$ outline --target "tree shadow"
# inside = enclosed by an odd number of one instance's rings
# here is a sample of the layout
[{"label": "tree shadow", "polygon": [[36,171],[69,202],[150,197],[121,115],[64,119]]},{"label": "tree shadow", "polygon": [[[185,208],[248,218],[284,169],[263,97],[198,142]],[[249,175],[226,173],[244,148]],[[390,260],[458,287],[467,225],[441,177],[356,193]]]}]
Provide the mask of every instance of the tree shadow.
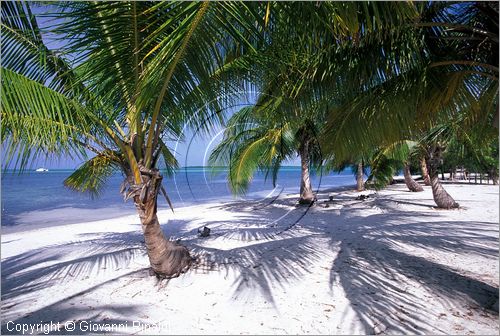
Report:
[{"label": "tree shadow", "polygon": [[468,223],[447,222],[431,223],[411,223],[403,228],[390,226],[381,230],[379,225],[388,219],[386,215],[370,219],[371,226],[355,226],[341,238],[338,257],[333,262],[330,274],[332,288],[335,283],[341,285],[359,318],[365,326],[365,332],[369,334],[377,333],[376,326],[381,324],[392,333],[411,334],[435,332],[442,333],[454,333],[429,323],[441,314],[455,314],[465,306],[476,309],[476,314],[485,313],[498,299],[498,284],[486,282],[459,268],[455,269],[428,259],[428,256],[420,256],[402,251],[401,245],[414,246],[424,249],[431,249],[448,253],[466,253],[492,258],[498,253],[498,249],[482,246],[485,239],[494,245],[496,240],[492,237],[485,238],[479,234],[473,235],[449,234],[450,230],[462,228]]},{"label": "tree shadow", "polygon": [[[105,327],[111,325],[121,325],[110,331],[114,334],[129,334],[132,328],[131,316],[137,321],[140,313],[146,306],[140,305],[109,305],[105,304],[92,307],[92,312],[89,316],[89,307],[73,305],[70,301],[75,298],[92,292],[101,287],[118,281],[122,278],[141,273],[147,272],[147,269],[139,269],[124,274],[85,289],[49,305],[43,307],[19,318],[15,319],[2,319],[1,334],[26,334],[21,331],[14,329],[14,326],[21,324],[34,326],[44,324],[48,330],[40,330],[36,333],[70,335],[93,334],[101,334],[110,333]],[[66,322],[72,322],[73,328],[68,328]],[[107,315],[121,316],[123,318],[111,318]],[[86,316],[84,320],[78,319],[82,316]],[[46,326],[50,324],[53,326]]]},{"label": "tree shadow", "polygon": [[[95,233],[78,234],[76,241],[47,246],[2,259],[1,263],[2,333],[10,333],[5,324],[9,321],[24,323],[40,323],[40,321],[63,321],[77,318],[84,312],[91,313],[95,311],[111,311],[120,306],[97,305],[90,310],[77,301],[77,297],[84,295],[91,295],[103,286],[119,281],[135,281],[135,273],[141,273],[144,278],[151,278],[149,274],[149,265],[144,244],[144,239],[139,225],[137,231],[127,232]],[[162,226],[169,232],[182,230],[187,221],[177,220],[169,226]],[[114,319],[103,316],[95,316],[96,322],[111,321]],[[129,308],[121,307],[124,312]],[[83,334],[75,330],[75,334]],[[116,319],[117,324],[122,320]]]},{"label": "tree shadow", "polygon": [[218,210],[222,210],[232,214],[228,220],[206,220],[203,225],[208,227],[212,230],[211,235],[213,237],[244,242],[274,239],[281,234],[297,223],[300,219],[306,215],[310,208],[306,206],[298,206],[295,198],[284,198],[277,200],[271,204],[266,201],[234,201],[230,203],[212,206],[211,209]]},{"label": "tree shadow", "polygon": [[[339,252],[332,262],[330,274],[330,291],[337,285],[343,289],[355,312],[368,334],[383,332],[388,329],[393,333],[449,333],[458,332],[435,324],[436,317],[451,315],[470,320],[470,316],[479,315],[494,319],[495,313],[491,311],[492,306],[498,299],[498,279],[491,278],[483,279],[481,274],[476,274],[467,270],[467,265],[454,267],[440,263],[440,258],[447,258],[455,253],[475,255],[479,263],[483,259],[498,260],[498,224],[485,222],[439,221],[440,213],[432,211],[429,204],[400,200],[398,194],[380,199],[375,195],[368,201],[357,202],[349,195],[334,195],[334,203],[341,206],[340,214],[331,212],[331,216],[318,206],[308,215],[307,224],[299,225],[299,230],[292,230],[283,235],[269,235],[269,222],[283,214],[278,207],[266,207],[266,214],[251,210],[251,217],[247,212],[245,221],[255,216],[262,226],[252,229],[252,234],[232,234],[228,228],[222,236],[249,241],[248,235],[252,237],[252,245],[226,250],[198,246],[197,252],[211,254],[208,268],[229,272],[236,269],[241,275],[235,287],[235,293],[248,288],[257,289],[274,303],[272,288],[304,277],[310,271],[311,265],[327,256],[314,245],[314,238],[323,237],[328,239],[330,249]],[[398,204],[423,206],[430,212],[402,211]],[[248,211],[248,204],[234,204],[223,207],[232,211]],[[377,210],[375,214],[367,213],[367,206]],[[270,253],[268,249],[277,249],[279,254]],[[238,222],[233,220],[234,230],[239,227]],[[343,223],[339,226],[331,226],[334,222]],[[421,251],[433,251],[434,255]],[[308,234],[302,234],[306,227]]]},{"label": "tree shadow", "polygon": [[[333,204],[339,207],[326,209],[316,206],[308,209],[294,206],[294,200],[288,198],[280,199],[264,207],[256,207],[246,201],[214,206],[213,210],[229,212],[228,219],[206,220],[202,223],[212,229],[211,236],[201,239],[190,221],[172,219],[162,225],[166,234],[183,242],[200,261],[186,276],[196,277],[197,273],[217,272],[234,280],[230,287],[233,299],[247,295],[260,295],[276,309],[278,305],[276,291],[282,291],[304,279],[314,271],[314,265],[325,262],[331,266],[329,270],[329,292],[332,304],[335,290],[344,292],[349,304],[363,325],[365,333],[372,334],[385,331],[395,333],[454,333],[439,325],[431,325],[439,314],[462,314],[469,310],[474,314],[486,314],[491,317],[490,307],[498,298],[498,280],[468,271],[468,265],[453,265],[449,260],[453,254],[471,254],[478,260],[498,260],[498,223],[440,220],[441,212],[402,210],[396,203],[412,203],[411,194],[401,201],[400,194],[380,198],[375,194],[365,201],[356,201],[354,192],[335,194]],[[133,260],[139,257],[145,259],[142,232],[134,232],[82,235],[82,241],[35,250],[2,260],[2,333],[7,318],[17,316],[20,307],[26,306],[36,293],[58,284],[75,281],[109,272],[107,279],[32,312],[29,316],[13,318],[20,322],[38,322],[41,316],[62,320],[74,319],[86,308],[79,306],[69,306],[65,303],[73,297],[94,291],[101,286],[132,274],[144,265],[132,265]],[[133,314],[136,306],[122,312],[118,315]],[[326,241],[326,248],[318,245],[318,240]],[[328,198],[328,194],[319,194],[319,200]],[[103,320],[102,316],[95,315],[97,321]],[[115,308],[103,306],[104,311]],[[294,229],[284,230],[292,224]],[[347,314],[346,310],[335,313]]]},{"label": "tree shadow", "polygon": [[[136,256],[145,254],[142,246],[135,236],[125,234],[127,238],[117,240],[113,235],[103,234],[98,240],[93,233],[88,239],[78,242],[72,242],[61,245],[56,245],[34,250],[2,260],[2,300],[10,299],[15,297],[51,286],[51,282],[56,278],[59,282],[74,281],[85,276],[97,275],[107,269],[116,269],[126,267]],[[86,234],[80,236],[85,239]]]},{"label": "tree shadow", "polygon": [[311,272],[310,266],[325,255],[314,244],[313,236],[309,235],[295,237],[291,234],[285,234],[279,238],[266,241],[260,241],[254,244],[224,250],[202,246],[192,241],[189,245],[201,262],[196,266],[196,272],[223,272],[226,278],[231,273],[236,274],[232,287],[234,299],[244,294],[261,295],[276,308],[273,292],[276,288],[282,288],[286,284],[300,279],[306,274]]},{"label": "tree shadow", "polygon": [[[135,260],[145,260],[145,250],[140,232],[125,232],[121,233],[79,234],[79,241],[36,249],[11,257],[3,259],[1,263],[2,269],[1,279],[2,299],[2,334],[11,333],[7,328],[6,323],[10,321],[17,323],[39,323],[45,321],[63,322],[78,317],[81,312],[89,311],[89,307],[85,307],[78,303],[70,305],[68,302],[80,295],[85,295],[105,285],[131,276],[139,272],[147,272],[146,265],[142,265]],[[125,311],[132,311],[135,307],[115,307],[100,305],[92,308],[99,311],[118,309]],[[74,334],[83,334],[75,330]],[[51,299],[59,301],[51,303]],[[95,315],[97,322],[101,321]],[[67,330],[61,334],[68,334]]]}]

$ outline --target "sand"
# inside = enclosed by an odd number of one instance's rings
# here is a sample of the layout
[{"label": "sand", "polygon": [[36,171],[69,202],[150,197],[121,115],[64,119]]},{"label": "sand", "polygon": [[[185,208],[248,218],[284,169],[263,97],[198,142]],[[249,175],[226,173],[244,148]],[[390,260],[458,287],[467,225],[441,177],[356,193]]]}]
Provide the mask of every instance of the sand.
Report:
[{"label": "sand", "polygon": [[[498,334],[499,240],[499,191],[498,186],[455,184],[445,187],[461,206],[458,210],[436,210],[429,186],[421,193],[409,193],[403,185],[395,185],[378,192],[363,192],[370,195],[366,200],[355,200],[358,193],[349,190],[321,192],[318,196],[318,203],[311,208],[295,206],[295,195],[284,195],[275,201],[214,203],[176,209],[175,213],[161,210],[159,217],[166,233],[189,247],[201,262],[195,268],[175,279],[160,281],[150,275],[138,218],[132,216],[4,234],[1,242],[2,333],[35,333],[70,334],[73,327],[76,334],[100,333],[127,334],[467,334]],[[197,229],[204,226],[211,228],[211,236],[198,238]],[[330,194],[334,200],[327,203]]]}]

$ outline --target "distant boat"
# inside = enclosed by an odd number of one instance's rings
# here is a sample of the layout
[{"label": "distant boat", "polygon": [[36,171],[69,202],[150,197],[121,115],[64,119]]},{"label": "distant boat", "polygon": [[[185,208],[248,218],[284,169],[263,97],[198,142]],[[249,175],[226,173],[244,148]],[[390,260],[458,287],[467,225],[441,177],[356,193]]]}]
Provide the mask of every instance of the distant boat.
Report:
[{"label": "distant boat", "polygon": [[35,170],[37,172],[48,172],[48,170],[49,169],[45,168],[42,167]]}]

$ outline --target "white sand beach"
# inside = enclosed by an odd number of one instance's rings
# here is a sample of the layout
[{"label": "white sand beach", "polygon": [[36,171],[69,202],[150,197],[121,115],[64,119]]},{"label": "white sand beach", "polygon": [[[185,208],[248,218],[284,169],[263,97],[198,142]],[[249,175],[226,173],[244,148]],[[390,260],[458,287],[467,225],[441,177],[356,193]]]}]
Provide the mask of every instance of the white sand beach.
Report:
[{"label": "white sand beach", "polygon": [[[457,210],[436,210],[429,186],[421,193],[409,193],[405,186],[398,184],[376,193],[372,191],[366,200],[356,200],[357,192],[345,190],[319,193],[317,204],[311,208],[295,206],[296,195],[283,196],[274,202],[251,203],[243,202],[202,204],[158,213],[165,232],[174,239],[180,239],[200,260],[199,264],[178,278],[160,281],[149,275],[147,258],[138,217],[132,216],[4,234],[1,241],[2,293],[2,334],[21,333],[16,327],[54,324],[52,334],[78,334],[109,332],[115,334],[420,334],[499,334],[498,299],[499,277],[499,187],[490,185],[447,184],[446,189],[462,206]],[[204,226],[211,228],[211,236],[204,238],[198,237],[197,229]],[[43,330],[39,326],[35,333],[42,334]],[[330,194],[333,202],[325,202]]]}]

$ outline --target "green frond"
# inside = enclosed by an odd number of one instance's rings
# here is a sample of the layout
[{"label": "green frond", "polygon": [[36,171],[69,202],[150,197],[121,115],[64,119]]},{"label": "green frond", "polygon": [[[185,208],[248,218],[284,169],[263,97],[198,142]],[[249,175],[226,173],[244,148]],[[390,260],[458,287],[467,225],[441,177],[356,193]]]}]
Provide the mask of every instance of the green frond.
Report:
[{"label": "green frond", "polygon": [[[178,166],[175,158],[162,140],[182,136],[184,124],[202,134],[225,122],[227,113],[244,97],[257,100],[254,105],[240,110],[228,120],[223,140],[210,156],[210,163],[230,166],[229,180],[234,192],[244,192],[254,173],[259,170],[276,179],[281,162],[296,155],[298,149],[308,146],[310,163],[320,166],[327,157],[332,165],[345,165],[357,160],[374,161],[374,174],[389,172],[388,166],[407,160],[413,151],[408,140],[419,141],[418,148],[434,143],[483,146],[476,134],[491,134],[490,124],[498,123],[498,52],[498,14],[498,3],[465,3],[459,6],[447,3],[377,2],[223,2],[219,3],[171,1],[159,2],[56,2],[46,7],[46,31],[66,42],[59,50],[51,50],[45,45],[30,3],[8,1],[1,4],[2,81],[1,138],[8,162],[24,168],[33,157],[50,154],[81,156],[89,149],[101,156],[119,147],[123,152],[119,160],[124,167],[133,167],[138,181],[138,162],[154,167],[162,155],[168,172]],[[97,189],[97,183],[81,180],[83,190]],[[384,177],[372,177],[378,183],[384,184]]]},{"label": "green frond", "polygon": [[39,83],[43,84],[59,92],[68,92],[73,79],[67,63],[44,45],[41,32],[38,26],[34,15],[31,10],[31,3],[18,1],[2,2],[1,8],[0,41],[2,48],[2,67],[9,69]]},{"label": "green frond", "polygon": [[[6,165],[10,165],[15,151],[18,156],[27,157],[52,154],[59,155],[84,155],[84,149],[78,141],[80,139],[90,132],[89,125],[89,116],[86,110],[79,102],[22,75],[2,67],[1,72],[2,97],[1,108],[2,143],[6,144],[6,152],[12,154],[7,156]],[[21,161],[17,168],[22,169],[26,168],[25,161]]]},{"label": "green frond", "polygon": [[258,168],[262,157],[265,152],[267,139],[265,137],[253,141],[243,148],[239,153],[235,153],[233,158],[230,163],[229,168],[229,181],[232,192],[236,194],[243,194],[248,188],[249,184]]},{"label": "green frond", "polygon": [[380,155],[383,155],[389,159],[402,162],[407,162],[409,158],[412,151],[418,146],[418,142],[409,140],[401,140],[389,145],[385,147],[380,151]]},{"label": "green frond", "polygon": [[385,187],[390,184],[394,175],[400,170],[403,165],[402,161],[397,160],[387,157],[380,152],[375,155],[375,159],[370,163],[371,171],[365,184],[370,188],[377,190],[383,189]]},{"label": "green frond", "polygon": [[85,162],[63,181],[65,186],[73,190],[80,192],[87,192],[93,197],[98,197],[103,189],[108,178],[116,172],[120,168],[119,164],[108,156],[104,154],[102,155],[98,155]]},{"label": "green frond", "polygon": [[164,142],[160,139],[160,143],[159,144],[161,156],[163,157],[164,165],[163,169],[166,171],[166,175],[168,176],[172,176],[175,172],[175,170],[179,168],[179,164],[176,158],[169,149]]}]

